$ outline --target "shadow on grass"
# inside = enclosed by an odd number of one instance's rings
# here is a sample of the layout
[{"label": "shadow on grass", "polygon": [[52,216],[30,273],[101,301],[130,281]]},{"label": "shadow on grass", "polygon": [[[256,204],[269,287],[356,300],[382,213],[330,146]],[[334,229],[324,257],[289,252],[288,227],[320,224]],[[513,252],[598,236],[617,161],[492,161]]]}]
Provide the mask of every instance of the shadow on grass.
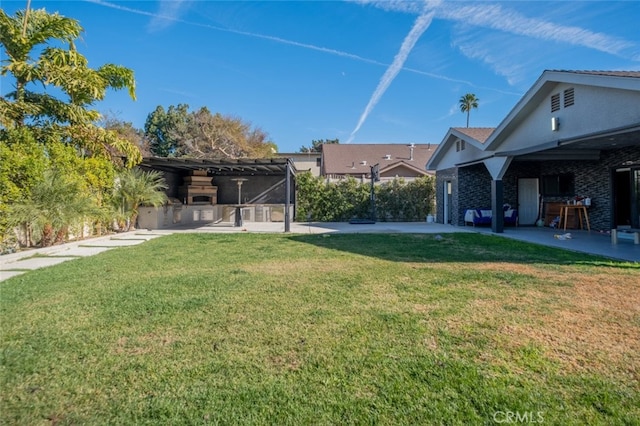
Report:
[{"label": "shadow on grass", "polygon": [[327,249],[337,250],[399,262],[504,262],[528,264],[537,263],[564,265],[569,264],[576,265],[613,267],[633,269],[640,271],[640,265],[629,262],[612,260],[601,256],[579,253],[557,248],[487,235],[467,233],[435,234],[401,234],[397,233],[379,234],[363,234],[329,234],[295,235],[287,237],[293,241],[310,244]]}]

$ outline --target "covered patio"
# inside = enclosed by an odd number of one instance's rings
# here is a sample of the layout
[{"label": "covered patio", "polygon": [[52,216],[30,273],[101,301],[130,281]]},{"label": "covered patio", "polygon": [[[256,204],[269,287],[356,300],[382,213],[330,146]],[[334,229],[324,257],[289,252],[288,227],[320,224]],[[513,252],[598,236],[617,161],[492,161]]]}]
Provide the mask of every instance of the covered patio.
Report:
[{"label": "covered patio", "polygon": [[[612,244],[610,233],[597,231],[575,230],[558,230],[545,227],[506,227],[502,233],[494,233],[490,227],[475,227],[471,228],[476,232],[537,244],[565,249],[582,253],[603,256],[613,259],[634,262],[640,262],[640,245],[635,244],[631,238],[619,238],[618,244]],[[570,236],[563,238],[565,234],[570,234]]]},{"label": "covered patio", "polygon": [[137,225],[141,228],[150,229],[165,229],[179,227],[196,227],[207,224],[228,223],[240,228],[247,222],[284,222],[284,232],[290,232],[290,226],[295,210],[295,167],[290,159],[282,158],[219,160],[157,157],[147,157],[138,167],[144,170],[154,170],[162,172],[168,187],[166,192],[170,202],[161,207],[141,207]]},{"label": "covered patio", "polygon": [[491,220],[489,228],[495,233],[507,232],[503,212],[505,208],[517,210],[517,226],[546,227],[560,223],[569,230],[587,229],[599,233],[640,229],[640,108],[640,72],[615,71],[545,71],[540,78],[496,128],[451,128],[427,165],[427,169],[436,170],[437,200],[437,221],[459,226],[465,224],[465,214],[469,208],[487,211]]}]

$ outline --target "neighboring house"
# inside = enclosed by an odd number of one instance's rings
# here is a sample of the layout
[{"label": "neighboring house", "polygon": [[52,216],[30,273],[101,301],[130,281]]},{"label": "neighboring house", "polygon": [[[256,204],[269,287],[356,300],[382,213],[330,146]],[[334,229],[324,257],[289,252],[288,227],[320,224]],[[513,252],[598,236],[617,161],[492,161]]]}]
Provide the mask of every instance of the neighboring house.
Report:
[{"label": "neighboring house", "polygon": [[503,232],[502,206],[507,203],[519,211],[519,225],[533,225],[541,219],[548,225],[548,217],[542,210],[557,203],[565,203],[584,198],[590,201],[588,209],[591,229],[608,230],[620,227],[640,228],[640,72],[602,71],[545,71],[496,129],[451,128],[427,164],[427,169],[436,171],[436,186],[437,222],[463,226],[465,209],[489,208],[493,211],[491,227],[494,232]]},{"label": "neighboring house", "polygon": [[306,152],[304,153],[276,153],[274,157],[281,158],[288,158],[292,160],[294,164],[297,171],[300,172],[310,171],[312,175],[316,177],[320,176],[321,154],[320,152]]},{"label": "neighboring house", "polygon": [[371,178],[371,167],[377,164],[381,182],[392,180],[396,178],[402,178],[407,182],[426,175],[433,175],[433,172],[425,171],[424,166],[438,146],[431,144],[323,144],[322,149],[322,154],[320,174],[330,180],[339,180],[351,176],[363,182]]}]

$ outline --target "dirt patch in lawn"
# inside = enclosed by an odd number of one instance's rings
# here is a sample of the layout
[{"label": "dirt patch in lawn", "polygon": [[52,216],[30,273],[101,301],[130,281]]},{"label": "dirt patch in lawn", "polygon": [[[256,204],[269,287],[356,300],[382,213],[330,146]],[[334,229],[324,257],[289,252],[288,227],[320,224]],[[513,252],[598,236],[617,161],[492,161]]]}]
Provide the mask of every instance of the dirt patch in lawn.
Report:
[{"label": "dirt patch in lawn", "polygon": [[562,268],[549,269],[534,265],[491,263],[475,266],[478,270],[493,271],[497,273],[523,274],[536,276],[539,283],[527,287],[497,292],[484,288],[478,288],[478,298],[473,300],[462,315],[453,317],[448,323],[452,330],[469,329],[470,324],[494,324],[498,330],[495,336],[496,344],[502,350],[512,352],[531,344],[542,348],[544,356],[559,363],[565,372],[607,371],[640,380],[640,274],[614,268],[605,268],[595,273],[579,273]]}]

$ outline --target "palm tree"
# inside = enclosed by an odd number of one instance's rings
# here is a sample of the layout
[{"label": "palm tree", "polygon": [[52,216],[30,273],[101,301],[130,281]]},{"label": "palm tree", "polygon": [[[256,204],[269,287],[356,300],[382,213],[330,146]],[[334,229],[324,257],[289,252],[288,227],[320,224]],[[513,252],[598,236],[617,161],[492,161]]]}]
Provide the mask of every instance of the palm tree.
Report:
[{"label": "palm tree", "polygon": [[[13,77],[14,90],[0,98],[0,124],[7,128],[33,126],[45,131],[53,132],[81,148],[85,153],[116,159],[126,157],[135,164],[142,159],[138,148],[103,129],[97,129],[94,123],[100,118],[99,112],[91,108],[96,102],[104,99],[108,89],[127,89],[131,98],[135,100],[135,83],[133,71],[120,65],[106,64],[97,69],[89,68],[87,59],[76,50],[74,43],[83,30],[78,21],[55,13],[51,14],[44,9],[31,10],[27,9],[10,17],[0,8],[0,43],[6,55],[0,66],[0,75]],[[55,96],[56,91],[64,96]],[[68,46],[63,48],[56,45]]]},{"label": "palm tree", "polygon": [[116,181],[116,190],[113,198],[117,208],[127,222],[126,229],[127,231],[135,227],[139,211],[140,205],[150,205],[156,207],[164,204],[167,200],[167,196],[164,191],[168,187],[161,172],[155,171],[144,171],[138,168],[132,169],[124,169],[119,175]]},{"label": "palm tree", "polygon": [[23,202],[14,204],[9,207],[7,215],[12,226],[21,226],[25,234],[26,245],[30,246],[33,242],[38,243],[42,246],[49,246],[57,242],[61,242],[71,227],[75,226],[82,226],[86,219],[96,214],[97,208],[93,198],[89,197],[82,191],[80,182],[53,169],[45,170],[43,179],[32,188],[29,198]]},{"label": "palm tree", "polygon": [[478,108],[478,104],[479,100],[474,94],[468,93],[460,98],[459,103],[461,112],[465,113],[466,111],[467,116],[466,125],[467,129],[469,126],[469,117],[471,109]]}]

